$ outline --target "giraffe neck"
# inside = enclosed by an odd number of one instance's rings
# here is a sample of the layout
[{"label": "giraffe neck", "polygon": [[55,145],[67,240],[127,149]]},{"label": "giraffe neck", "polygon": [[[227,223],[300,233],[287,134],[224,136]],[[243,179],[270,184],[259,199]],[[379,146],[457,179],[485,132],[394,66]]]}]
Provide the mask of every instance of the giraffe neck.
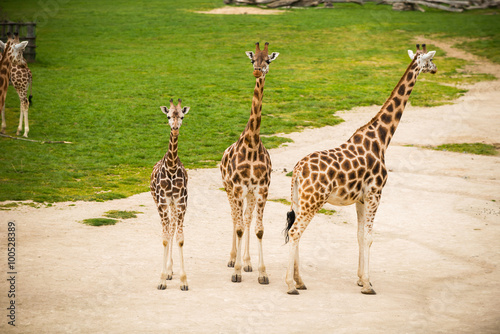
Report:
[{"label": "giraffe neck", "polygon": [[252,101],[252,105],[250,117],[248,121],[245,129],[240,138],[243,138],[246,144],[251,147],[255,147],[259,144],[260,140],[260,136],[261,114],[262,107],[263,91],[265,82],[265,78],[257,78]]},{"label": "giraffe neck", "polygon": [[11,58],[8,54],[11,45],[10,41],[6,43],[4,51],[2,54],[0,62],[0,108],[5,105],[5,100],[9,83],[9,78],[10,72],[12,65]]},{"label": "giraffe neck", "polygon": [[178,135],[174,135],[172,130],[170,133],[169,146],[168,150],[164,158],[165,162],[166,167],[167,165],[167,170],[172,173],[175,173],[177,169],[179,160],[178,157],[177,151],[178,147]]},{"label": "giraffe neck", "polygon": [[[407,102],[417,79],[419,72],[415,58],[410,64],[389,97],[384,104],[381,109],[372,120],[355,132],[348,142],[357,142],[360,134],[362,137],[375,138],[379,145],[373,145],[372,150],[379,150],[375,154],[380,156],[384,156],[386,150],[389,145],[398,125]],[[373,149],[373,146],[377,148]]]}]

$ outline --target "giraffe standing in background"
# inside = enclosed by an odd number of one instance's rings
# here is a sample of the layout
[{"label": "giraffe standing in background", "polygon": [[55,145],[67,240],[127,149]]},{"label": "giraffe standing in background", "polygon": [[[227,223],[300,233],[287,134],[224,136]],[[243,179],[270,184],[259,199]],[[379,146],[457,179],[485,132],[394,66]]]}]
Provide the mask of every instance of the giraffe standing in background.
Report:
[{"label": "giraffe standing in background", "polygon": [[[10,81],[16,90],[20,100],[20,118],[18,128],[16,134],[19,135],[22,130],[23,117],[25,128],[23,137],[28,137],[29,129],[28,116],[28,112],[32,97],[31,93],[32,79],[32,74],[27,64],[26,60],[22,57],[22,62],[16,65],[12,65],[10,72]],[[16,33],[12,39],[13,43],[18,44],[20,43],[18,34]],[[5,103],[2,109],[2,120],[4,121],[5,117]],[[4,133],[6,124],[3,122],[2,127],[2,133]],[[5,44],[0,41],[0,48],[5,48]],[[28,98],[28,90],[31,92]]]},{"label": "giraffe standing in background", "polygon": [[[232,282],[241,282],[242,275],[241,270],[242,266],[241,257],[241,240],[245,231],[246,235],[245,252],[243,258],[244,270],[248,272],[252,271],[249,252],[250,230],[254,209],[256,208],[256,234],[259,244],[259,272],[258,283],[263,284],[270,284],[266,271],[263,258],[262,241],[264,230],[262,219],[268,193],[272,168],[270,157],[260,138],[261,110],[265,77],[269,70],[269,64],[277,58],[279,53],[275,52],[268,54],[268,43],[265,43],[265,50],[260,50],[259,43],[256,43],[256,52],[247,51],[246,53],[253,65],[253,74],[256,80],[252,102],[251,113],[245,129],[236,142],[226,149],[223,155],[220,167],[223,183],[230,204],[233,223],[233,240],[228,267],[234,267],[234,273],[232,277]],[[246,209],[243,208],[246,200]]]},{"label": "giraffe standing in background", "polygon": [[156,163],[151,174],[150,189],[158,210],[161,220],[164,251],[162,271],[158,289],[163,290],[167,288],[166,280],[171,280],[173,275],[172,267],[173,263],[172,257],[173,239],[175,232],[179,247],[180,257],[180,276],[181,284],[180,288],[183,292],[188,290],[187,276],[184,269],[183,248],[184,243],[183,224],[185,214],[187,206],[187,186],[188,178],[187,173],[177,154],[178,138],[180,128],[184,117],[189,111],[190,107],[181,107],[181,99],[178,100],[177,106],[175,106],[172,99],[170,101],[170,109],[164,106],[160,107],[162,112],[166,114],[171,128],[168,151],[162,159]]},{"label": "giraffe standing in background", "polygon": [[26,41],[20,43],[16,43],[11,39],[9,34],[9,39],[4,46],[4,50],[0,62],[0,105],[2,112],[2,125],[1,134],[5,133],[6,124],[5,121],[5,103],[9,82],[10,74],[12,66],[21,64],[24,60],[23,56],[23,52],[28,42]]},{"label": "giraffe standing in background", "polygon": [[381,193],[387,179],[387,169],[385,165],[385,152],[398,125],[405,107],[419,74],[427,72],[436,73],[436,67],[432,61],[435,51],[427,52],[424,43],[422,51],[418,44],[415,55],[411,50],[407,50],[412,61],[404,74],[381,109],[371,121],[357,130],[346,143],[335,149],[315,152],[301,159],[293,169],[291,192],[291,211],[287,214],[286,241],[290,240],[290,250],[286,281],[288,288],[288,294],[298,294],[297,289],[307,289],[299,274],[299,239],[317,211],[326,203],[343,206],[355,204],[358,218],[358,240],[359,248],[358,285],[363,287],[361,292],[365,294],[375,294],[369,279],[369,253],[372,242],[373,221],[380,202]]}]

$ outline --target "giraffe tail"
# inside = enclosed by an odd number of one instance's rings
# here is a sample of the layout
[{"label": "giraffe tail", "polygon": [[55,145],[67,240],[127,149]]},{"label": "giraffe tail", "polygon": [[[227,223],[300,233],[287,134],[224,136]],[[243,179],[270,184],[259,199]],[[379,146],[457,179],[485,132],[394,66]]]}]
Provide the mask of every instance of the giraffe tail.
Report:
[{"label": "giraffe tail", "polygon": [[292,177],[292,188],[291,201],[292,201],[291,205],[291,209],[292,210],[287,213],[287,221],[285,229],[284,228],[283,233],[285,237],[285,245],[289,240],[289,235],[288,233],[295,221],[296,215],[293,207],[297,208],[298,198],[298,183],[296,178],[296,174],[294,173]]},{"label": "giraffe tail", "polygon": [[28,98],[29,107],[32,107],[33,106],[32,97],[33,97],[32,94],[32,80],[30,83],[30,94]]},{"label": "giraffe tail", "polygon": [[287,213],[287,221],[285,229],[284,228],[283,233],[285,237],[285,244],[288,243],[289,239],[289,235],[288,233],[295,221],[295,212],[293,209]]}]

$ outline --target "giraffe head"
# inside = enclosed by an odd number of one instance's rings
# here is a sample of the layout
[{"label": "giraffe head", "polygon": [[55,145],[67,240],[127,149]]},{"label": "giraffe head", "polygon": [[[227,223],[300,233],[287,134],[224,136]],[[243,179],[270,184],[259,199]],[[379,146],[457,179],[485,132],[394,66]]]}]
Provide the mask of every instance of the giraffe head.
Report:
[{"label": "giraffe head", "polygon": [[174,135],[179,135],[179,130],[182,124],[183,117],[190,111],[190,107],[181,107],[182,100],[178,98],[178,104],[175,106],[172,98],[170,101],[170,108],[163,106],[160,107],[163,113],[167,114],[168,121]]},{"label": "giraffe head", "polygon": [[264,78],[269,71],[269,64],[277,58],[279,54],[278,52],[274,52],[269,55],[268,52],[268,47],[269,43],[266,42],[264,50],[261,50],[258,41],[256,44],[256,51],[255,53],[251,51],[246,51],[246,55],[250,58],[254,68],[253,75],[257,78]]},{"label": "giraffe head", "polygon": [[10,58],[11,60],[12,65],[20,65],[24,63],[23,52],[25,48],[28,43],[27,41],[21,42],[19,44],[19,40],[17,37],[17,43],[15,37],[9,33],[8,35],[8,39],[7,43],[2,43],[4,42],[0,41],[0,48],[4,50],[7,46],[9,47],[6,54],[7,54],[7,58]]},{"label": "giraffe head", "polygon": [[435,55],[436,51],[431,51],[427,52],[425,44],[422,44],[422,51],[418,43],[416,46],[417,49],[415,54],[412,50],[408,50],[408,54],[411,59],[415,59],[415,63],[417,64],[417,69],[418,73],[425,73],[429,72],[433,74],[436,73],[437,69],[436,65],[432,61],[433,56]]}]

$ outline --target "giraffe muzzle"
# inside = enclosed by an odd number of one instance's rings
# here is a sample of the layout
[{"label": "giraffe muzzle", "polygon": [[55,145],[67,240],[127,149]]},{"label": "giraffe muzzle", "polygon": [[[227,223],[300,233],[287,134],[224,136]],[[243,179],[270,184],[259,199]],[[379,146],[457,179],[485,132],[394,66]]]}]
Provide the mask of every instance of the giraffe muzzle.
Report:
[{"label": "giraffe muzzle", "polygon": [[259,78],[263,75],[262,71],[260,70],[254,70],[253,73],[254,77]]}]

